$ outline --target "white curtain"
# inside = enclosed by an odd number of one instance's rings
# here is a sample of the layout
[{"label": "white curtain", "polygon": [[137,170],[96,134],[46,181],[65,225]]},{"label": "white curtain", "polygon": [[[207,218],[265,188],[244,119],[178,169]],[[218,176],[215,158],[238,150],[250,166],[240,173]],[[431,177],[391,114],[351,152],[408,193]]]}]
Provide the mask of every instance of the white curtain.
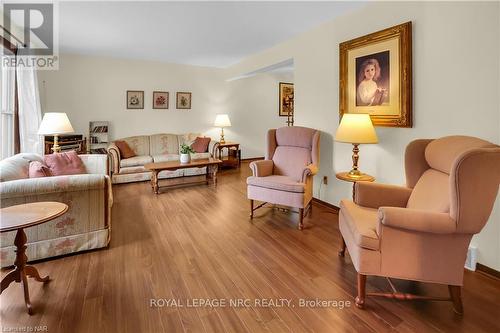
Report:
[{"label": "white curtain", "polygon": [[17,67],[17,85],[18,91],[19,113],[20,153],[34,153],[43,154],[43,138],[37,134],[42,117],[41,112],[41,107],[36,70],[31,67]]},{"label": "white curtain", "polygon": [[0,67],[1,72],[0,91],[1,92],[0,97],[0,137],[1,141],[0,148],[0,159],[6,158],[14,154],[14,120],[15,86],[15,72],[13,68],[4,66],[4,58],[15,57],[3,54],[1,57],[2,61]]}]

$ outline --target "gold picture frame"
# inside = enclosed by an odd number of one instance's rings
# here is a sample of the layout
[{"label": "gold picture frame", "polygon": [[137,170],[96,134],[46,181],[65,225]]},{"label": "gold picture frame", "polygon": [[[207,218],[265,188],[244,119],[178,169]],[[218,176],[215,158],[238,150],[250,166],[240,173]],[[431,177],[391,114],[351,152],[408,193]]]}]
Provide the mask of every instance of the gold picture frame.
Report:
[{"label": "gold picture frame", "polygon": [[279,82],[279,116],[283,117],[287,117],[292,116],[293,118],[294,104],[294,84],[285,82]]},{"label": "gold picture frame", "polygon": [[340,69],[339,82],[339,122],[344,113],[369,113],[375,126],[404,127],[412,127],[412,22],[407,22],[402,24],[344,42],[339,45],[339,65]]}]

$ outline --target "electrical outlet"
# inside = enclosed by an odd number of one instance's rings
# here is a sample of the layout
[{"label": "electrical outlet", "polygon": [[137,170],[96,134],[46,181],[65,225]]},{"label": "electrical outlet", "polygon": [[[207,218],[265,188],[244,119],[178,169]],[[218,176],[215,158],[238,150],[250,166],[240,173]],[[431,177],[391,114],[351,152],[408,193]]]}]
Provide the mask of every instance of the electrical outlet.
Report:
[{"label": "electrical outlet", "polygon": [[323,178],[323,184],[327,185],[328,183],[328,178],[329,177],[325,176]]}]

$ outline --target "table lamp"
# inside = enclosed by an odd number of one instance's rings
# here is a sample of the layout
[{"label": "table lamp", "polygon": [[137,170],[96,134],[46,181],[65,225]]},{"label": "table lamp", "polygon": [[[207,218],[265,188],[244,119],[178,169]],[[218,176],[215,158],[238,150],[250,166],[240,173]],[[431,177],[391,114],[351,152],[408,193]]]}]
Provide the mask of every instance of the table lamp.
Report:
[{"label": "table lamp", "polygon": [[362,176],[364,174],[358,170],[359,151],[358,144],[370,144],[377,143],[378,139],[369,114],[361,114],[347,113],[343,115],[335,136],[335,141],[353,144],[353,152],[352,159],[353,163],[352,170],[348,172],[348,176],[354,178]]},{"label": "table lamp", "polygon": [[221,129],[220,143],[223,144],[225,144],[224,133],[224,127],[230,127],[231,125],[230,119],[229,118],[227,114],[217,114],[216,117],[214,124],[215,127],[220,127]]},{"label": "table lamp", "polygon": [[58,143],[58,135],[63,134],[73,133],[74,130],[66,114],[67,113],[56,113],[48,112],[50,113],[45,113],[39,128],[38,133],[40,135],[54,135],[54,143],[51,149],[54,153],[60,152],[61,149]]}]

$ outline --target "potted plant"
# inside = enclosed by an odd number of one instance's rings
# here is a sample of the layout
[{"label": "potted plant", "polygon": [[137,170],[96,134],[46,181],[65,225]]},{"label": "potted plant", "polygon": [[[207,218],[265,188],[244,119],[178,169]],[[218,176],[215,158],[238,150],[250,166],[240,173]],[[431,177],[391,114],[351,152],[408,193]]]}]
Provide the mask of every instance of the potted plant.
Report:
[{"label": "potted plant", "polygon": [[181,144],[180,151],[180,162],[183,163],[189,163],[191,159],[191,153],[195,153],[195,152],[190,146],[185,144]]}]

